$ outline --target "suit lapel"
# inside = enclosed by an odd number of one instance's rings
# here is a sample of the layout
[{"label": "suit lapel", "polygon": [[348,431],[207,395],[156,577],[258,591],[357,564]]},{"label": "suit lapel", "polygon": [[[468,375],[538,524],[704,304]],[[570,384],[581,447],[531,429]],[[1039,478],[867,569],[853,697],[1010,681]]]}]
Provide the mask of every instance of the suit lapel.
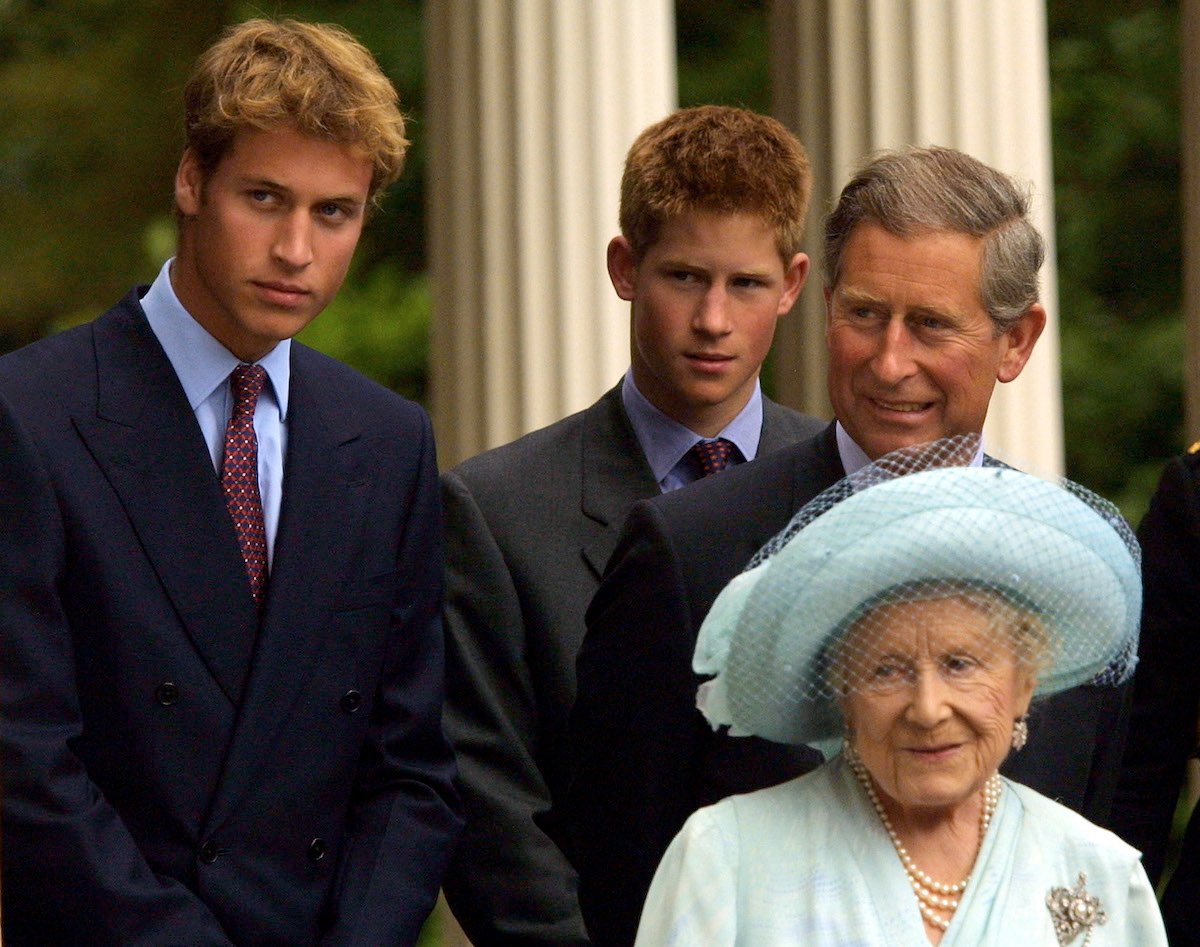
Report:
[{"label": "suit lapel", "polygon": [[98,380],[96,416],[74,418],[75,427],[117,494],[148,558],[201,658],[226,696],[236,705],[242,693],[254,643],[256,614],[235,536],[208,450],[178,379],[132,295],[93,324]]},{"label": "suit lapel", "polygon": [[790,520],[802,507],[824,490],[841,480],[845,475],[836,441],[836,422],[831,422],[821,434],[809,441],[803,442],[792,454],[794,461]]},{"label": "suit lapel", "polygon": [[293,342],[288,417],[288,441],[282,509],[257,649],[227,761],[221,792],[208,821],[213,830],[234,810],[244,791],[256,781],[262,757],[275,742],[275,735],[286,725],[294,703],[308,685],[314,660],[329,643],[326,627],[348,560],[358,552],[355,544],[362,536],[361,522],[366,515],[371,483],[371,460],[364,446],[360,419],[335,383],[322,384],[312,352]]},{"label": "suit lapel", "polygon": [[658,495],[660,491],[623,407],[619,383],[586,412],[580,445],[582,478],[581,487],[581,510],[596,526],[583,541],[582,554],[598,580],[616,546],[626,515],[634,502]]}]

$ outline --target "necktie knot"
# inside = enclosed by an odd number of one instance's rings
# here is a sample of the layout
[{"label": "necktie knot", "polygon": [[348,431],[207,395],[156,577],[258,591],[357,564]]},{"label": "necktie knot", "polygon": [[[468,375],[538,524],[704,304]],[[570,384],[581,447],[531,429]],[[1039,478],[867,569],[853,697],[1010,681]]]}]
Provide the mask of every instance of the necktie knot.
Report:
[{"label": "necktie knot", "polygon": [[252,416],[255,410],[258,397],[264,387],[266,379],[266,371],[262,366],[254,364],[239,364],[231,373],[231,384],[234,401],[233,416],[240,419],[248,415]]},{"label": "necktie knot", "polygon": [[713,440],[699,441],[690,448],[688,454],[699,477],[706,477],[723,470],[740,460],[740,452],[732,442],[724,438],[718,438]]}]

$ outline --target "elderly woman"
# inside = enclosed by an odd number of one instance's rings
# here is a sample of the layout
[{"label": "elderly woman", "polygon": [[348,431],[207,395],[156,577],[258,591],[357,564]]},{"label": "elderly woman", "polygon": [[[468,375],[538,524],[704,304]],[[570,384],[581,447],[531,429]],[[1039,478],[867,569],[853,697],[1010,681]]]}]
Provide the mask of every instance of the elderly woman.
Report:
[{"label": "elderly woman", "polygon": [[842,742],[843,750],[814,772],[783,785],[722,801],[691,816],[658,868],[642,916],[639,945],[981,945],[1166,945],[1161,918],[1136,850],[1057,803],[998,775],[1000,764],[1025,743],[1032,700],[1081,683],[1116,684],[1133,672],[1141,594],[1136,541],[1113,507],[1074,484],[1059,486],[1007,468],[938,468],[903,476],[891,455],[814,501],[719,597],[697,640],[696,671],[717,676],[701,688],[701,708],[712,723],[786,743]]}]

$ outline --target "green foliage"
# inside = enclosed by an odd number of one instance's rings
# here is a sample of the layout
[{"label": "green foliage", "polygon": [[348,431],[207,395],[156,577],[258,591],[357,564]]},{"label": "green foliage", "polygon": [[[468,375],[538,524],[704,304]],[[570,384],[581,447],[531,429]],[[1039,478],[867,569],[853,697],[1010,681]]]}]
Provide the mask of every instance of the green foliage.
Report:
[{"label": "green foliage", "polygon": [[420,401],[425,398],[429,349],[428,337],[431,302],[428,280],[424,275],[408,276],[391,267],[377,266],[361,278],[349,280],[330,306],[298,336],[299,340],[355,367],[369,377],[409,398]]},{"label": "green foliage", "polygon": [[172,178],[181,140],[179,93],[189,64],[220,25],[225,4],[148,0],[98,0],[53,4],[17,1],[6,5],[0,25],[0,295],[0,346],[5,347],[36,337],[65,312],[111,305],[132,283],[152,277],[155,267],[145,265],[139,240],[147,221],[170,210]]},{"label": "green foliage", "polygon": [[681,106],[717,104],[745,107],[763,113],[770,112],[769,60],[766,0],[675,0],[679,98]]},{"label": "green foliage", "polygon": [[1165,460],[1183,449],[1182,409],[1184,340],[1180,302],[1179,111],[1178,11],[1175,3],[1079,3],[1074,0],[1053,0],[1049,5],[1051,79],[1067,474],[1114,500],[1135,523],[1141,517]]},{"label": "green foliage", "polygon": [[1062,324],[1062,371],[1069,474],[1115,502],[1133,523],[1140,521],[1168,455],[1180,453],[1181,431],[1183,325],[1179,318],[1157,318],[1138,325],[1124,324],[1099,307],[1086,312],[1076,311],[1072,319]]}]

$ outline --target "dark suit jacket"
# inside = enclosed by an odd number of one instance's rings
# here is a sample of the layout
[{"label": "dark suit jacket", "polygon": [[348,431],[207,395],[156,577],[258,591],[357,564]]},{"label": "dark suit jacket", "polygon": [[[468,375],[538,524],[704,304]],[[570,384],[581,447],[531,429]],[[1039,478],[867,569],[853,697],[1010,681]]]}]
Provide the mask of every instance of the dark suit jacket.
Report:
[{"label": "dark suit jacket", "polygon": [[[781,530],[804,504],[843,476],[833,424],[820,435],[776,454],[634,507],[587,616],[587,631],[577,662],[578,696],[570,721],[574,765],[567,793],[566,820],[571,853],[580,877],[580,900],[593,942],[608,947],[632,942],[647,889],[662,854],[691,811],[731,794],[756,790],[802,774],[822,760],[817,750],[713,732],[694,706],[699,677],[690,670],[697,632],[717,595],[765,542]],[[1005,773],[1094,818],[1107,815],[1113,784],[1101,778],[1115,772],[1120,753],[1121,697],[1111,688],[1080,688],[1047,700],[1031,715],[1029,745],[1006,764]]]},{"label": "dark suit jacket", "polygon": [[[1143,852],[1144,865],[1153,881],[1162,873],[1167,856],[1167,844],[1188,758],[1198,754],[1197,724],[1200,717],[1200,453],[1191,453],[1169,462],[1137,534],[1143,546],[1143,615],[1130,728],[1113,817],[1115,831]],[[1188,826],[1177,866],[1163,898],[1163,911],[1172,945],[1200,945],[1200,812],[1195,812]]]},{"label": "dark suit jacket", "polygon": [[97,321],[0,358],[0,662],[3,770],[3,916],[5,944],[308,944],[320,941],[374,946],[413,942],[432,905],[458,822],[451,753],[442,735],[441,547],[434,450],[425,413],[326,357],[294,343],[283,508],[261,625],[213,465],[181,386],[133,294]]},{"label": "dark suit jacket", "polygon": [[[566,777],[566,718],[574,696],[574,661],[584,631],[583,616],[630,505],[660,492],[623,408],[619,385],[586,410],[464,463],[442,476],[447,542],[447,728],[457,751],[468,824],[444,886],[449,902],[469,936],[478,944],[585,944],[574,874],[555,841],[560,833],[547,819],[552,801],[560,803]],[[760,453],[770,453],[822,429],[823,423],[765,400]]]}]

